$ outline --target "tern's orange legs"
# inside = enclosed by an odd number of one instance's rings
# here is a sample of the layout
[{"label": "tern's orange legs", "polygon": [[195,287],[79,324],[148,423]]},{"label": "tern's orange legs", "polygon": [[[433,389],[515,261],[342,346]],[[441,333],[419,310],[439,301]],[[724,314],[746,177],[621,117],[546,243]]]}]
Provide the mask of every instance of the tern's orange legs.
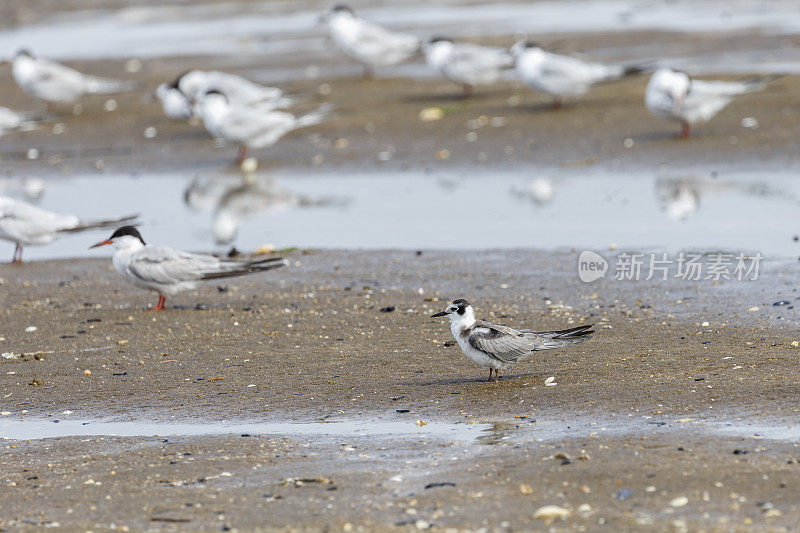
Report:
[{"label": "tern's orange legs", "polygon": [[12,259],[12,263],[22,263],[22,247],[20,243],[16,243],[16,245],[14,253]]},{"label": "tern's orange legs", "polygon": [[686,121],[682,121],[682,128],[681,132],[677,138],[680,139],[685,139],[689,138],[690,132],[690,124]]},{"label": "tern's orange legs", "polygon": [[248,147],[245,145],[241,145],[240,144],[236,162],[240,164],[246,159],[248,151]]},{"label": "tern's orange legs", "polygon": [[163,295],[159,295],[159,300],[158,298],[157,306],[152,310],[163,310],[165,307],[165,298]]}]

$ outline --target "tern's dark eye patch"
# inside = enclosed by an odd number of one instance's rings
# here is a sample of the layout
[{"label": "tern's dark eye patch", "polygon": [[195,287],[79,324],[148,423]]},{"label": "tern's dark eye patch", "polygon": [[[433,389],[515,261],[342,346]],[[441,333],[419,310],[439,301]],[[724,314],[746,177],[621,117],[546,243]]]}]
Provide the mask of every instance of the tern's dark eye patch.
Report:
[{"label": "tern's dark eye patch", "polygon": [[457,313],[460,315],[463,315],[465,313],[465,309],[464,307],[460,307],[457,309]]}]

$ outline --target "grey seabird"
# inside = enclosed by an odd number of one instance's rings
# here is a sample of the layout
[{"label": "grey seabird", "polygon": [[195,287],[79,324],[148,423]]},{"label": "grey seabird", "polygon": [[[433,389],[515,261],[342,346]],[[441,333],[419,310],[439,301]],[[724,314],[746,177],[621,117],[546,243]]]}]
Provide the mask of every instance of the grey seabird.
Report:
[{"label": "grey seabird", "polygon": [[493,381],[492,375],[494,371],[495,380],[499,379],[499,371],[513,364],[526,359],[536,351],[563,347],[589,339],[594,332],[591,324],[563,330],[539,332],[528,330],[518,330],[505,326],[492,324],[476,319],[473,306],[466,299],[456,299],[443,311],[432,315],[432,317],[449,316],[452,333],[465,356],[478,365],[489,368],[489,381]]}]

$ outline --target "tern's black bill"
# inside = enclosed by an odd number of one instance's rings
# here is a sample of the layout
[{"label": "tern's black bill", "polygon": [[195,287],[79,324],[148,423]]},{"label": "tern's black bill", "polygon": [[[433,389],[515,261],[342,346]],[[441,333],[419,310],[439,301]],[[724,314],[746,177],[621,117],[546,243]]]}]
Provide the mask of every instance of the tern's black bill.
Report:
[{"label": "tern's black bill", "polygon": [[431,317],[437,317],[446,316],[448,313],[446,311],[442,311],[444,312],[441,312],[431,315]]}]

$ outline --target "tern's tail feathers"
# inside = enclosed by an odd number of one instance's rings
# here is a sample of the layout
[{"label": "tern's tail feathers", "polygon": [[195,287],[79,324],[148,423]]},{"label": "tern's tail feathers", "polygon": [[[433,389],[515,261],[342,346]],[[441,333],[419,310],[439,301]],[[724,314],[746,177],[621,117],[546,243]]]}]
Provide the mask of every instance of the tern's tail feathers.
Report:
[{"label": "tern's tail feathers", "polygon": [[61,231],[67,233],[71,233],[94,229],[107,229],[116,228],[133,223],[140,215],[136,214],[119,218],[94,221],[81,221],[76,225],[69,228],[62,229]]},{"label": "tern's tail feathers", "polygon": [[270,270],[287,265],[287,261],[280,257],[271,258],[245,262],[237,261],[224,263],[225,266],[223,270],[204,273],[200,278],[206,280],[240,276],[245,274]]},{"label": "tern's tail feathers", "polygon": [[540,339],[542,343],[537,350],[558,348],[584,341],[590,338],[594,332],[591,324],[563,330],[530,333]]},{"label": "tern's tail feathers", "polygon": [[321,105],[316,109],[298,118],[297,121],[296,128],[302,128],[318,124],[322,122],[330,116],[332,111],[334,108],[333,104],[326,103]]},{"label": "tern's tail feathers", "polygon": [[656,67],[655,63],[651,62],[645,62],[636,64],[624,65],[622,68],[622,72],[621,76],[624,77],[635,75],[654,70]]},{"label": "tern's tail feathers", "polygon": [[138,85],[136,83],[103,78],[93,77],[88,80],[88,91],[92,94],[113,94],[127,92],[137,89]]},{"label": "tern's tail feathers", "polygon": [[757,76],[747,79],[743,82],[747,88],[748,92],[760,91],[766,88],[767,85],[776,80],[787,75],[785,74],[772,74],[768,75]]}]

